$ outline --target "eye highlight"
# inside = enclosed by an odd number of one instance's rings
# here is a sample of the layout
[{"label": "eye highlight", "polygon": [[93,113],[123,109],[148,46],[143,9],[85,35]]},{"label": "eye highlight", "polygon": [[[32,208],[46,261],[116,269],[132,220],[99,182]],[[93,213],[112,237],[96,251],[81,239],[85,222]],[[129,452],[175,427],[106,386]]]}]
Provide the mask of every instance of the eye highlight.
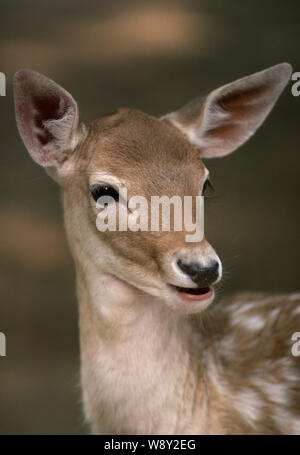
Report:
[{"label": "eye highlight", "polygon": [[215,190],[209,178],[207,178],[204,183],[201,195],[207,197],[212,197],[214,195],[215,191]]},{"label": "eye highlight", "polygon": [[96,184],[91,187],[90,191],[92,196],[95,202],[96,201],[97,202],[99,198],[103,196],[107,196],[113,198],[115,202],[116,201],[119,201],[119,194],[117,190],[111,186],[110,185],[102,184]]}]

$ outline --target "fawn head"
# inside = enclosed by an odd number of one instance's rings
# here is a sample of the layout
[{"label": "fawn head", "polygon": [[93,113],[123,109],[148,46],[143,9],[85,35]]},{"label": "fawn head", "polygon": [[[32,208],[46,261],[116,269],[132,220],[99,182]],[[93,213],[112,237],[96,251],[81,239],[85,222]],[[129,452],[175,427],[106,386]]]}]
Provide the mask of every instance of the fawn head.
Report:
[{"label": "fawn head", "polygon": [[161,298],[166,304],[184,312],[198,312],[207,307],[214,297],[213,285],[221,279],[222,269],[219,258],[204,236],[198,242],[187,242],[185,230],[108,230],[100,232],[96,223],[99,208],[95,202],[102,196],[108,196],[130,216],[132,211],[120,196],[120,189],[125,187],[129,197],[142,195],[149,204],[152,196],[196,196],[204,194],[209,184],[209,173],[201,159],[225,156],[233,151],[248,139],[264,121],[290,78],[291,68],[289,64],[283,63],[218,88],[205,97],[196,99],[180,109],[157,119],[137,110],[122,108],[111,114],[105,115],[86,125],[79,121],[78,105],[70,94],[54,82],[39,73],[29,70],[19,70],[14,77],[14,88],[17,124],[24,143],[33,159],[45,169],[63,188],[66,226],[75,259],[80,268],[84,262],[93,265],[93,271],[110,275],[148,294]]}]

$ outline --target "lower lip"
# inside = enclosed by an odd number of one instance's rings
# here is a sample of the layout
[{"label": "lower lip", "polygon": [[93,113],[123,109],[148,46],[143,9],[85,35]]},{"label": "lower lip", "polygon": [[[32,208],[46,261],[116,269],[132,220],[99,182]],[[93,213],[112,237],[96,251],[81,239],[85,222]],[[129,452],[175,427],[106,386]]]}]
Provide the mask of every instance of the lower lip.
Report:
[{"label": "lower lip", "polygon": [[201,312],[207,308],[212,302],[214,298],[214,291],[212,287],[208,287],[202,292],[198,294],[192,294],[188,292],[184,292],[184,288],[180,288],[170,285],[168,286],[172,291],[174,298],[171,305],[175,306],[180,311],[186,314],[193,314]]},{"label": "lower lip", "polygon": [[213,292],[212,288],[208,287],[206,292],[199,294],[195,294],[187,293],[180,289],[176,289],[177,294],[180,299],[185,302],[201,302],[205,301],[209,299],[213,296]]}]

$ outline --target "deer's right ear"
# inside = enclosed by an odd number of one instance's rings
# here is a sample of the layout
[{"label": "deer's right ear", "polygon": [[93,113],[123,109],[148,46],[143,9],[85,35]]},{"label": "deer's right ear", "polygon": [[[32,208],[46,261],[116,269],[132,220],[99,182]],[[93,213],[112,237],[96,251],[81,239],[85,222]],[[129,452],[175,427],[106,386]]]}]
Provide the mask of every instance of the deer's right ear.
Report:
[{"label": "deer's right ear", "polygon": [[220,157],[229,154],[251,137],[267,116],[290,79],[292,70],[291,65],[283,63],[227,84],[213,91],[204,99],[196,99],[182,108],[164,116],[160,119],[170,122],[182,132],[193,145],[199,149],[200,155],[204,158]]},{"label": "deer's right ear", "polygon": [[17,125],[23,141],[31,156],[37,163],[46,168],[47,172],[56,180],[68,169],[70,169],[70,158],[77,145],[81,141],[83,133],[82,129],[79,125],[79,117],[77,104],[73,98],[68,92],[51,80],[35,71],[23,69],[17,72],[14,77],[14,93]]}]

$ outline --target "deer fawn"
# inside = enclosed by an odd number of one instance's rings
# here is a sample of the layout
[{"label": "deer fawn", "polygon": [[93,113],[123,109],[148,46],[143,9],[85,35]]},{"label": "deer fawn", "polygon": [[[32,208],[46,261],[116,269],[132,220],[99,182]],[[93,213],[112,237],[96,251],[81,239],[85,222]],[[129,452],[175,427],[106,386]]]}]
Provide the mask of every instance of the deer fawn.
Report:
[{"label": "deer fawn", "polygon": [[30,70],[20,70],[15,74],[14,85],[17,124],[24,143],[33,159],[62,187],[66,230],[77,273],[77,289],[80,307],[81,373],[85,416],[95,434],[300,434],[300,358],[291,354],[291,337],[300,327],[300,294],[282,295],[244,294],[210,305],[214,298],[214,285],[221,279],[222,269],[218,256],[205,238],[195,243],[186,242],[184,230],[176,232],[112,231],[99,232],[96,226],[97,206],[95,200],[104,195],[109,195],[117,205],[122,203],[119,197],[120,186],[125,185],[130,195],[142,195],[149,200],[152,194],[172,196],[202,195],[209,184],[209,174],[201,159],[225,156],[244,143],[264,121],[292,75],[290,64],[283,63],[215,89],[206,98],[194,100],[183,108],[158,119],[134,109],[119,109],[86,125],[80,123],[77,104],[68,92],[41,74]]}]

